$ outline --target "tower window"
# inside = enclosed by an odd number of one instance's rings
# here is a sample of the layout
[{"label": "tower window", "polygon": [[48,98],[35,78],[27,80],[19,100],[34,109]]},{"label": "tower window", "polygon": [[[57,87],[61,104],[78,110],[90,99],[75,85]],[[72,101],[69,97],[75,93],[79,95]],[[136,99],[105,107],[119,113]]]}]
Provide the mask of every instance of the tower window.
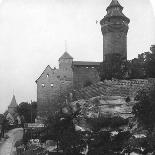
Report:
[{"label": "tower window", "polygon": [[55,86],[53,85],[55,84],[51,83],[51,87]]},{"label": "tower window", "polygon": [[45,85],[46,84],[42,83],[42,87],[45,87]]}]

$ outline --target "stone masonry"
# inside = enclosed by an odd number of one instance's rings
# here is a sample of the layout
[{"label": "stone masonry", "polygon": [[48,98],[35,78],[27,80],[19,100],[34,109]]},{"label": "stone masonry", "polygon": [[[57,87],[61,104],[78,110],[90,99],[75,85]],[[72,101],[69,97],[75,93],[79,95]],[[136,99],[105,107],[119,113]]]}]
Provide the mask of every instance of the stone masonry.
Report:
[{"label": "stone masonry", "polygon": [[127,39],[128,25],[130,21],[122,12],[123,8],[119,3],[117,0],[112,0],[112,1],[105,11],[107,11],[107,15],[100,21],[102,34],[103,34],[103,61],[107,60],[109,55],[114,54],[120,54],[123,58],[127,59]]},{"label": "stone masonry", "polygon": [[61,103],[66,99],[67,94],[73,90],[74,89],[79,89],[83,87],[87,86],[90,84],[98,82],[100,80],[99,75],[97,71],[98,66],[99,67],[100,63],[96,62],[73,61],[73,59],[66,51],[59,59],[59,69],[54,68],[53,70],[49,65],[48,65],[41,75],[36,81],[37,85],[37,95],[38,111],[38,115],[42,116],[49,112],[51,112],[55,111],[56,105],[56,104]]}]

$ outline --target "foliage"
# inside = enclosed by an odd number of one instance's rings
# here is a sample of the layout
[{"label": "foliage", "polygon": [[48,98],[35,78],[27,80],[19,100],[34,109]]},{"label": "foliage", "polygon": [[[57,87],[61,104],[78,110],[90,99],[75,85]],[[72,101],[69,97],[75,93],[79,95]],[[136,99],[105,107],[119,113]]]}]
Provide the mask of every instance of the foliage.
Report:
[{"label": "foliage", "polygon": [[154,119],[155,121],[155,89],[154,87],[150,89],[144,89],[140,91],[139,92],[136,97],[135,100],[138,102],[134,105],[133,110],[133,114],[135,114],[135,116],[141,124],[145,127],[150,130],[152,130],[155,124]]},{"label": "foliage", "polygon": [[9,129],[9,123],[5,116],[1,114],[0,118],[1,116],[1,137],[4,137],[4,133]]},{"label": "foliage", "polygon": [[121,55],[117,54],[109,54],[107,60],[102,63],[100,67],[100,74],[101,80],[107,79],[111,80],[112,78],[123,79],[136,79],[151,78],[155,78],[155,53],[147,52],[145,52],[138,55],[138,58],[135,58],[129,61],[126,60],[121,57]]},{"label": "foliage", "polygon": [[155,53],[150,54],[152,53],[148,53],[146,59],[145,64],[145,68],[147,76],[150,77],[155,78]]},{"label": "foliage", "polygon": [[72,113],[64,113],[61,111],[58,112],[49,116],[46,122],[46,127],[45,131],[41,134],[41,141],[44,142],[47,140],[55,140],[57,143],[57,147],[62,149],[64,153],[68,155],[79,154],[81,150],[82,150],[84,146],[84,142],[82,138],[82,136],[80,132],[75,131],[74,120],[78,114],[78,112]]},{"label": "foliage", "polygon": [[108,59],[101,64],[100,74],[101,78],[101,80],[107,79],[110,80],[113,78],[122,79],[126,77],[127,71],[128,61],[127,63],[126,59],[122,58],[120,54],[109,54],[108,57]]},{"label": "foliage", "polygon": [[22,104],[21,102],[17,108],[17,111],[20,116],[22,116],[23,120],[21,121],[24,121],[26,123],[31,123],[35,122],[35,119],[37,115],[37,103],[35,102],[33,102],[30,104],[26,102],[22,102]]}]

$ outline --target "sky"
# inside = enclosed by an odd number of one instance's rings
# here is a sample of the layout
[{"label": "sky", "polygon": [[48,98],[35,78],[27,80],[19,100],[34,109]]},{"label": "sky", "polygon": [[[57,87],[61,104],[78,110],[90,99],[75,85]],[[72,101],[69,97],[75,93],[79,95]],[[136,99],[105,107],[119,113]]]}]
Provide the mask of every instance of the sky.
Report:
[{"label": "sky", "polygon": [[[7,108],[14,93],[18,104],[24,101],[25,102],[36,101],[36,97],[37,93],[35,80],[39,77],[47,65],[53,67],[58,66],[58,60],[65,50],[65,39],[67,42],[67,51],[73,56],[74,60],[89,61],[102,61],[103,55],[103,44],[102,35],[99,22],[96,25],[96,21],[100,21],[106,14],[106,7],[110,4],[111,0],[0,0],[0,84],[1,88],[0,93],[0,113],[3,113]],[[139,53],[149,51],[150,45],[155,44],[155,4],[154,0],[119,0],[120,3],[124,8],[123,12],[131,21],[129,25],[128,39],[128,43],[127,47],[128,51],[128,59],[136,58]]]}]

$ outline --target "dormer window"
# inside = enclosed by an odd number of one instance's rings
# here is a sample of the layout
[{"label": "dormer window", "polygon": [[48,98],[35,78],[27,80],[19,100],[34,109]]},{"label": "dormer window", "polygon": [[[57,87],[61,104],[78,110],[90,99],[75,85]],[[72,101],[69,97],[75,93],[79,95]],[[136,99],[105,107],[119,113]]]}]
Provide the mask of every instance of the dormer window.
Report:
[{"label": "dormer window", "polygon": [[48,79],[49,75],[49,74],[47,74],[46,76]]},{"label": "dormer window", "polygon": [[46,84],[42,83],[42,87],[45,87],[45,85]]}]

